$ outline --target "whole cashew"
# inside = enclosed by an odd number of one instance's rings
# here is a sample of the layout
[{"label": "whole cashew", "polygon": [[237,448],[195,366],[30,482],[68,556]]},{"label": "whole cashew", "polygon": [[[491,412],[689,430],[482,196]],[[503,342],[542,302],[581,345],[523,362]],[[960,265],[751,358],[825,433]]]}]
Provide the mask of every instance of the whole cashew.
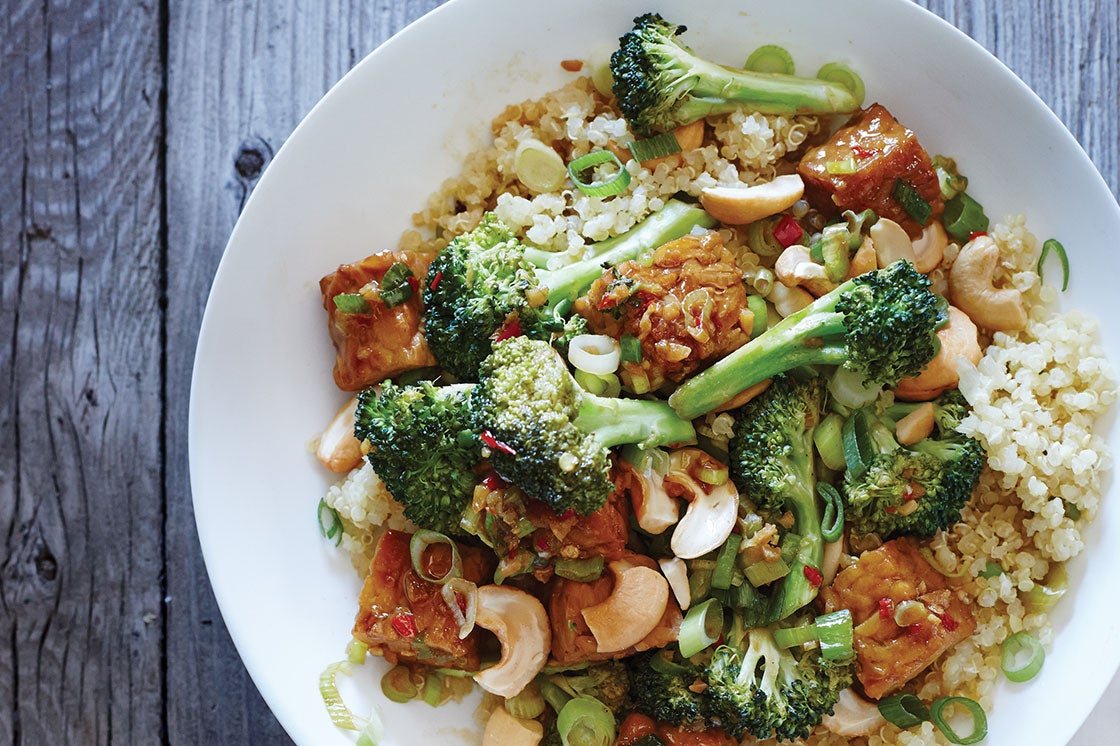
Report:
[{"label": "whole cashew", "polygon": [[976,238],[962,247],[950,271],[949,284],[951,302],[962,310],[979,326],[996,331],[1011,331],[1026,328],[1027,314],[1021,293],[1013,288],[996,288],[993,283],[993,276],[999,257],[999,249],[992,237],[984,235]]},{"label": "whole cashew", "polygon": [[785,285],[791,288],[800,286],[816,297],[822,296],[837,286],[829,280],[824,266],[813,261],[807,247],[799,244],[793,244],[783,250],[776,261],[774,267],[775,276]]},{"label": "whole cashew", "polygon": [[921,273],[925,274],[930,272],[940,264],[944,255],[944,251],[948,244],[948,235],[939,221],[934,221],[924,228],[919,238],[912,242],[915,257],[914,261],[916,269]]},{"label": "whole cashew", "polygon": [[877,254],[879,267],[883,268],[902,258],[915,264],[915,250],[907,232],[898,223],[886,218],[880,218],[870,229],[869,234]]}]

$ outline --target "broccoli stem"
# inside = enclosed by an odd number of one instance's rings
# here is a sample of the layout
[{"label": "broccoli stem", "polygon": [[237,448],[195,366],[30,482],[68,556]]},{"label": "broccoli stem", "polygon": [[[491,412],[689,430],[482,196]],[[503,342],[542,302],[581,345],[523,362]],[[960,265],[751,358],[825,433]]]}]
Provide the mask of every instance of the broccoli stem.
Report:
[{"label": "broccoli stem", "polygon": [[613,266],[626,261],[639,259],[647,252],[688,233],[697,226],[711,229],[717,222],[700,207],[672,198],[658,211],[622,234],[589,247],[586,258],[553,271],[537,270],[537,277],[549,291],[548,302],[551,307],[564,300],[573,300],[584,292],[603,274],[604,265]]},{"label": "broccoli stem", "polygon": [[660,401],[603,397],[583,392],[580,399],[579,410],[575,425],[583,432],[593,436],[603,447],[610,448],[625,444],[636,444],[643,448],[650,448],[671,445],[696,443],[696,433],[690,421],[679,418],[671,407]]},{"label": "broccoli stem", "polygon": [[697,57],[689,60],[690,74],[696,82],[689,92],[689,98],[679,103],[677,113],[682,123],[699,120],[709,115],[726,113],[738,110],[747,105],[753,110],[766,114],[807,114],[852,111],[859,108],[859,102],[851,92],[838,84],[816,79],[776,73],[760,73],[727,67]]}]

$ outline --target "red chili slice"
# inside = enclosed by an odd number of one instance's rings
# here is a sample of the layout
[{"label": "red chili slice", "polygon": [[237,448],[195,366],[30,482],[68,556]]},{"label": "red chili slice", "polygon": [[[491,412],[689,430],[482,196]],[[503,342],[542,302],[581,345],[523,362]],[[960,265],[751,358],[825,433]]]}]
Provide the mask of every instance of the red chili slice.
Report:
[{"label": "red chili slice", "polygon": [[821,571],[811,566],[806,565],[803,569],[803,573],[805,577],[814,588],[819,587],[823,581],[823,576]]},{"label": "red chili slice", "polygon": [[492,472],[485,477],[482,481],[487,490],[496,491],[503,489],[508,486],[508,483],[496,473]]},{"label": "red chili slice", "polygon": [[410,638],[417,636],[417,629],[414,617],[412,613],[403,613],[395,616],[391,619],[391,625],[396,632],[403,637]]},{"label": "red chili slice", "polygon": [[970,234],[969,237],[969,241],[976,239],[977,237],[986,236],[989,234],[984,231],[978,231]]},{"label": "red chili slice", "polygon": [[787,248],[800,240],[804,232],[799,223],[791,216],[785,214],[772,230],[775,239],[783,248]]},{"label": "red chili slice", "polygon": [[517,451],[510,446],[496,439],[489,430],[485,430],[481,434],[480,438],[485,445],[491,449],[500,451],[509,455],[515,455]]},{"label": "red chili slice", "polygon": [[510,338],[522,336],[522,329],[519,319],[515,318],[504,325],[497,335],[496,340],[499,342]]},{"label": "red chili slice", "polygon": [[881,620],[886,621],[892,618],[894,607],[893,601],[889,598],[882,598],[878,600],[879,612],[879,616]]},{"label": "red chili slice", "polygon": [[437,271],[432,280],[429,284],[429,289],[435,289],[439,283],[442,277],[442,271]]}]

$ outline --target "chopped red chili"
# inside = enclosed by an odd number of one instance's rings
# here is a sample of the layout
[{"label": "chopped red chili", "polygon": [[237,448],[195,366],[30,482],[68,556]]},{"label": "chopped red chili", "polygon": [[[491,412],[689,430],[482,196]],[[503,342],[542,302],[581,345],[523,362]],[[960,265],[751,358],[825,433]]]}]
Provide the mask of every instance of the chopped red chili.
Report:
[{"label": "chopped red chili", "polygon": [[878,603],[879,609],[879,616],[881,620],[886,621],[892,618],[894,607],[893,601],[889,598],[884,597],[884,598],[879,599]]},{"label": "chopped red chili", "polygon": [[861,159],[874,157],[877,151],[863,147],[859,145],[852,145],[851,150],[853,155]]},{"label": "chopped red chili", "polygon": [[414,276],[407,277],[407,281],[413,292],[414,293],[418,293],[420,287],[418,278]]},{"label": "chopped red chili", "polygon": [[534,538],[534,545],[538,552],[547,552],[550,550],[550,546],[546,537],[539,535]]},{"label": "chopped red chili", "polygon": [[978,231],[970,234],[969,239],[970,241],[982,236],[986,236],[989,234],[985,231]]},{"label": "chopped red chili", "polygon": [[932,636],[932,626],[918,622],[908,625],[908,634],[913,637],[922,642],[928,641]]},{"label": "chopped red chili", "polygon": [[437,273],[433,276],[432,280],[429,284],[429,289],[434,290],[437,286],[442,278],[442,271],[437,271]]},{"label": "chopped red chili", "polygon": [[481,481],[486,489],[493,491],[501,490],[508,486],[508,483],[496,473],[492,472]]},{"label": "chopped red chili", "polygon": [[820,570],[811,566],[806,565],[803,569],[803,573],[805,577],[814,588],[819,587],[823,581],[823,576]]},{"label": "chopped red chili", "polygon": [[795,218],[789,215],[784,215],[774,227],[772,232],[775,239],[783,248],[787,248],[800,240],[804,232],[802,228]]},{"label": "chopped red chili", "polygon": [[465,596],[459,592],[455,594],[456,603],[459,608],[460,612],[465,615],[467,608],[467,601]]},{"label": "chopped red chili", "polygon": [[560,516],[561,519],[569,519],[575,517],[575,509],[570,508],[562,514]]},{"label": "chopped red chili", "polygon": [[948,633],[956,630],[959,624],[949,613],[945,612],[937,615]]},{"label": "chopped red chili", "polygon": [[510,338],[522,336],[522,329],[519,319],[515,318],[504,325],[496,337],[496,341],[502,341]]},{"label": "chopped red chili", "polygon": [[517,451],[510,446],[496,439],[489,430],[485,430],[481,434],[480,438],[485,445],[491,449],[501,451],[509,455],[515,455]]},{"label": "chopped red chili", "polygon": [[417,629],[414,617],[412,613],[407,612],[394,616],[391,620],[391,625],[396,632],[403,637],[410,638],[417,636]]}]

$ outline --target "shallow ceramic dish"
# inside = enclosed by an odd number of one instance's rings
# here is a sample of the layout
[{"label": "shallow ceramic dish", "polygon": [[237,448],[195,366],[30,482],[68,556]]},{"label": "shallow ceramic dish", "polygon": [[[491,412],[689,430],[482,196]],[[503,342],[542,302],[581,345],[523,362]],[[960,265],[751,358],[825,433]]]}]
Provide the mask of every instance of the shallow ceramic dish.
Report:
[{"label": "shallow ceramic dish", "polygon": [[[314,508],[331,480],[305,448],[346,397],[331,382],[332,355],[316,280],[339,265],[395,245],[410,216],[489,132],[489,122],[506,104],[541,95],[571,79],[559,60],[587,57],[627,30],[634,15],[654,9],[690,28],[687,41],[707,57],[732,63],[763,42],[781,44],[792,52],[803,74],[830,60],[846,61],[864,77],[869,101],[881,101],[917,132],[929,151],[953,154],[970,177],[970,188],[994,218],[1023,211],[1037,236],[1059,236],[1074,259],[1071,288],[1062,301],[1106,319],[1120,316],[1120,300],[1110,286],[1119,266],[1112,245],[1120,230],[1120,209],[1086,156],[1053,114],[1011,72],[957,30],[906,0],[863,0],[856,15],[847,4],[826,0],[682,2],[568,0],[564,3],[456,0],[422,19],[377,50],[334,87],[285,144],[245,207],[215,277],[198,344],[190,414],[191,473],[198,530],[217,600],[245,665],[281,723],[300,744],[347,743],[349,737],[331,725],[317,691],[318,675],[327,664],[343,657],[360,585],[345,555],[320,538]],[[1002,685],[990,718],[989,743],[1065,744],[1089,712],[1120,663],[1120,601],[1111,584],[1120,561],[1120,495],[1113,494],[1088,536],[1089,548],[1072,566],[1074,590],[1056,609],[1057,640],[1040,676],[1028,685]],[[478,741],[473,699],[434,710],[421,703],[383,706],[390,744]],[[355,713],[367,712],[375,699],[382,662],[373,658],[344,690]],[[1112,360],[1120,360],[1120,332],[1107,325],[1103,340]]]}]

